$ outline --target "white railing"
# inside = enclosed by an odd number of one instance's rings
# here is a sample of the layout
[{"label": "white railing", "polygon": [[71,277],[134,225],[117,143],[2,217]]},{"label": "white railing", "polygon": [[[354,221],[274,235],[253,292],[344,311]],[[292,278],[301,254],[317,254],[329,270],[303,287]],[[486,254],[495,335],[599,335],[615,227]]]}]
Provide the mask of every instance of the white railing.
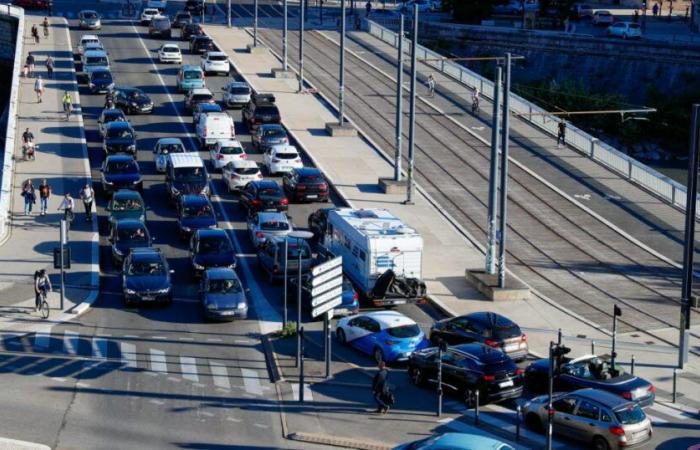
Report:
[{"label": "white railing", "polygon": [[3,152],[3,166],[0,183],[0,242],[4,241],[9,231],[11,205],[13,192],[12,187],[14,167],[14,158],[17,112],[19,88],[19,75],[21,71],[23,46],[24,26],[24,9],[8,5],[0,5],[0,15],[15,17],[18,21],[11,89],[9,98],[7,124]]},{"label": "white railing", "polygon": [[[685,209],[686,187],[645,165],[572,125],[567,124],[567,143],[577,150],[610,168],[624,177],[650,191],[669,203],[681,208]],[[423,59],[423,63],[472,88],[478,87],[483,96],[489,99],[493,99],[493,82],[466,68],[449,60],[445,60],[443,55],[419,45],[417,46],[417,59]],[[558,120],[555,116],[543,114],[547,111],[515,94],[511,94],[510,107],[511,111],[551,135],[556,136]],[[398,46],[398,38],[396,33],[370,20],[365,20],[365,29],[374,36],[394,47]],[[403,47],[409,49],[411,44],[406,40]]]}]

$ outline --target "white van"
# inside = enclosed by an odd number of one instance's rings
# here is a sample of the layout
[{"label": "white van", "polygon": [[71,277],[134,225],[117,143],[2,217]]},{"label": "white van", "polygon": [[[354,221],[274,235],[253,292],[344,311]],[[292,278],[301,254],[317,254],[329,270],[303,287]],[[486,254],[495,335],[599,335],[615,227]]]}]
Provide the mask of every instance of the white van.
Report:
[{"label": "white van", "polygon": [[202,149],[207,150],[215,146],[217,141],[222,140],[230,140],[235,138],[235,128],[233,119],[226,112],[210,112],[212,113],[201,114],[198,122],[196,126],[196,134],[200,141]]}]

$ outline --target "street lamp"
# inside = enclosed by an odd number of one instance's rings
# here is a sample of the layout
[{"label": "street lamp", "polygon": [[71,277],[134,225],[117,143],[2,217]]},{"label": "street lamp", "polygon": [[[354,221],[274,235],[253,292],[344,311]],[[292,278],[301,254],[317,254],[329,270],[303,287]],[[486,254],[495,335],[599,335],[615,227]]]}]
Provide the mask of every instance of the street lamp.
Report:
[{"label": "street lamp", "polygon": [[[301,336],[299,332],[301,323],[301,314],[302,310],[301,303],[302,270],[300,240],[309,239],[313,237],[313,233],[308,231],[300,231],[293,231],[288,234],[288,238],[293,238],[297,240],[298,250],[298,262],[297,260],[298,268],[297,293],[297,317],[296,321],[297,339],[297,355],[296,362],[298,367],[301,356]],[[287,262],[288,255],[285,251],[285,263]],[[285,265],[285,278],[287,273],[287,266]]]}]

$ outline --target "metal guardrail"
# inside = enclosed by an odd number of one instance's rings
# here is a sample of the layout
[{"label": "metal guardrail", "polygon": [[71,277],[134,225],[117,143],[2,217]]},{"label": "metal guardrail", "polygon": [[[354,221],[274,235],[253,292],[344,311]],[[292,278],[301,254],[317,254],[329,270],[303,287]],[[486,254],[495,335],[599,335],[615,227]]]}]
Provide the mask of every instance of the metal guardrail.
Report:
[{"label": "metal guardrail", "polygon": [[0,183],[0,242],[3,242],[9,232],[10,214],[13,193],[12,186],[14,170],[14,156],[16,131],[16,124],[19,88],[19,80],[22,64],[23,41],[25,21],[24,16],[24,9],[9,5],[0,5],[0,15],[15,17],[18,21],[11,89],[9,99],[7,125],[3,151],[3,166]]},{"label": "metal guardrail", "polygon": [[[567,128],[567,143],[578,151],[611,169],[627,179],[650,191],[665,201],[682,209],[685,209],[686,187],[623,153],[610,145],[568,123]],[[444,60],[445,56],[419,45],[417,45],[417,58],[448,76],[471,88],[478,87],[482,95],[489,99],[493,100],[493,82],[452,61]],[[512,112],[549,134],[556,137],[558,129],[558,117],[546,114],[545,110],[515,94],[511,94],[510,107]],[[398,44],[398,37],[396,33],[371,20],[365,20],[365,29],[372,35],[396,48]],[[403,47],[410,50],[410,43],[407,39]]]}]

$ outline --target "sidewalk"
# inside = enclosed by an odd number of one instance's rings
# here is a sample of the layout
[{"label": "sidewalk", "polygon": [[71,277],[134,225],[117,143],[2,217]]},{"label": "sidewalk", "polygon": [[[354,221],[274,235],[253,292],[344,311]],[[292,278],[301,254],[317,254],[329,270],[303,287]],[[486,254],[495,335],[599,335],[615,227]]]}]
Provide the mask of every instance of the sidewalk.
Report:
[{"label": "sidewalk", "polygon": [[[49,40],[42,38],[39,44],[34,44],[30,34],[32,25],[40,26],[41,17],[28,15],[26,19],[23,62],[29,51],[35,56],[35,75],[42,75],[45,88],[42,103],[38,103],[33,89],[35,78],[20,79],[15,161],[14,188],[11,210],[11,228],[8,238],[0,247],[0,260],[5,263],[0,274],[0,326],[3,331],[30,332],[43,323],[34,312],[33,275],[36,270],[46,268],[50,275],[54,290],[49,297],[49,304],[53,311],[49,322],[67,320],[75,314],[56,314],[59,307],[59,275],[53,267],[53,248],[59,245],[59,224],[62,214],[57,208],[65,192],[70,192],[76,200],[76,219],[69,234],[70,246],[72,253],[72,267],[67,272],[64,312],[81,313],[96,298],[99,279],[97,220],[86,225],[82,205],[78,197],[79,190],[90,177],[82,116],[74,111],[71,121],[66,121],[62,111],[61,100],[64,90],[71,91],[75,106],[80,104],[67,23],[64,18],[52,18]],[[24,200],[20,195],[22,183],[31,178],[35,188],[46,178],[53,191],[48,203],[47,215],[39,216],[39,196],[30,216],[24,216]],[[30,129],[40,147],[34,161],[23,161],[20,136],[26,128]],[[50,53],[55,59],[54,79],[48,79],[44,61]],[[80,303],[86,304],[74,309]]]},{"label": "sidewalk", "polygon": [[[382,194],[377,187],[377,178],[391,176],[393,169],[365,140],[358,138],[330,138],[324,131],[325,123],[336,121],[335,116],[313,95],[297,93],[297,80],[272,79],[269,74],[272,67],[278,67],[280,63],[271,53],[249,55],[244,49],[246,44],[251,41],[251,36],[242,29],[208,25],[205,30],[217,43],[234,42],[220,47],[229,57],[237,71],[248,81],[255,90],[274,93],[286,127],[352,206],[358,208],[387,208],[420,232],[425,241],[423,275],[435,303],[452,315],[487,309],[512,317],[523,325],[529,336],[532,352],[545,354],[549,341],[556,339],[556,329],[565,326],[565,343],[573,347],[573,355],[590,353],[590,339],[595,339],[599,348],[610,340],[608,335],[534,296],[528,301],[500,303],[487,302],[479,293],[469,287],[464,279],[464,268],[483,266],[483,254],[453,228],[420,192],[416,192],[415,205],[401,205],[405,197]],[[649,336],[639,335],[625,337],[626,344],[618,343],[619,361],[629,361],[632,354],[636,354],[638,374],[649,379],[664,390],[671,391],[671,368],[675,363],[675,350],[667,345],[649,345]],[[689,406],[696,400],[700,406],[700,384],[682,379],[679,390],[685,394]],[[644,351],[654,351],[646,357]]]}]

